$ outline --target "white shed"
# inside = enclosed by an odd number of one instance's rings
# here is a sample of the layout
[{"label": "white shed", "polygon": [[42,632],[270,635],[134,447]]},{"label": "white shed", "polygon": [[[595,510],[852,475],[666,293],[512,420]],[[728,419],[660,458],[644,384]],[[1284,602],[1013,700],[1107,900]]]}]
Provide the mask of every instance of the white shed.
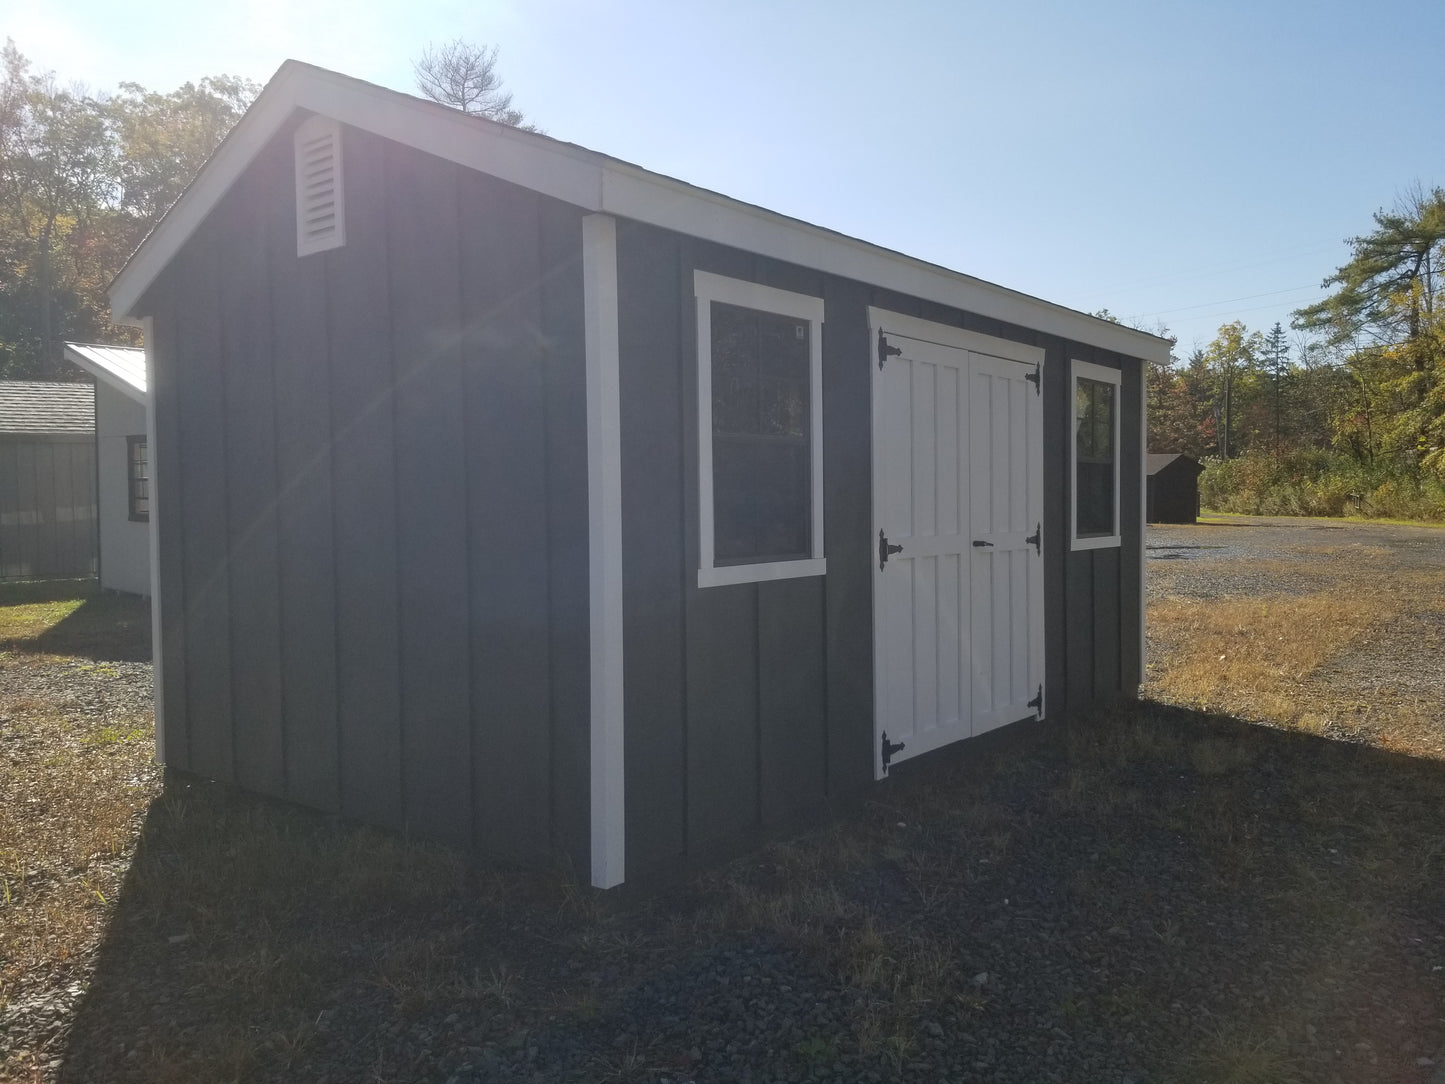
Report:
[{"label": "white shed", "polygon": [[146,417],[146,375],[144,350],[137,348],[69,343],[65,344],[65,357],[95,377],[95,430],[97,449],[97,483],[99,503],[99,576],[101,586],[148,596],[151,592],[150,559],[150,477]]}]

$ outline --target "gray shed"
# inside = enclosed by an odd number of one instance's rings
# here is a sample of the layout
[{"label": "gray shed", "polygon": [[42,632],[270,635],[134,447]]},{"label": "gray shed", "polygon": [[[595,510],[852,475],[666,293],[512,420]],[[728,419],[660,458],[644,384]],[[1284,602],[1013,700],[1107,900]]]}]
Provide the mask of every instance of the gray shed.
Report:
[{"label": "gray shed", "polygon": [[160,751],[169,765],[453,843],[482,856],[587,870],[598,887],[735,848],[828,803],[861,795],[899,763],[999,726],[1134,693],[1142,673],[1143,358],[1167,359],[1168,342],[692,186],[540,134],[512,129],[313,67],[289,61],[114,283],[113,311],[145,326],[153,406],[153,517],[158,549]]},{"label": "gray shed", "polygon": [[97,563],[96,516],[96,448],[94,434],[94,389],[87,383],[27,381],[0,381],[0,580],[24,580],[95,575]]}]

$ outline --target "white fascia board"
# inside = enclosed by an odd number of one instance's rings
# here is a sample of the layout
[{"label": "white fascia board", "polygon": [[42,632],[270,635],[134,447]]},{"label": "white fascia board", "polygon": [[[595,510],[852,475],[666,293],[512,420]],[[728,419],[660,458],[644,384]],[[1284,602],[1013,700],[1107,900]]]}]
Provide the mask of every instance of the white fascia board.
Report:
[{"label": "white fascia board", "polygon": [[340,77],[327,78],[327,73],[309,72],[299,86],[294,105],[338,120],[346,124],[591,211],[600,210],[601,168],[562,143],[498,125],[494,128],[485,121],[459,111]]},{"label": "white fascia board", "polygon": [[307,109],[594,212],[611,214],[885,288],[1134,357],[1168,361],[1170,344],[1165,340],[721,195],[561,141],[479,120],[452,109],[308,65],[287,61],[193,182],[111,285],[112,309],[120,317],[130,316],[139,298],[209,212],[296,108]]},{"label": "white fascia board", "polygon": [[1167,340],[1082,313],[853,238],[619,163],[605,169],[602,184],[602,209],[617,216],[635,219],[697,237],[870,284],[1135,357],[1168,362],[1170,346]]}]

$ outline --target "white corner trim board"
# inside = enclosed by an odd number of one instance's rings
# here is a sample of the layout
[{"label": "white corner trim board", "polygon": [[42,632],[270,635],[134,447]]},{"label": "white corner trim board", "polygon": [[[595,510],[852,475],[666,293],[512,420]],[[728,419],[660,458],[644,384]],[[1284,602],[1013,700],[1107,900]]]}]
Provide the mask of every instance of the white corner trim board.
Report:
[{"label": "white corner trim board", "polygon": [[593,214],[582,219],[588,458],[590,639],[590,819],[591,883],[600,889],[620,885],[625,876],[624,735],[622,545],[618,300],[615,219]]},{"label": "white corner trim board", "polygon": [[146,435],[150,477],[149,504],[148,556],[149,560],[153,687],[154,740],[157,760],[165,764],[165,712],[163,676],[164,663],[161,616],[162,592],[158,538],[161,528],[158,502],[156,424],[156,408],[155,404],[156,372],[154,352],[154,320],[147,316],[141,320],[147,388],[151,393],[145,396]]},{"label": "white corner trim board", "polygon": [[1147,524],[1148,436],[1148,384],[1146,367],[1140,379],[1140,421],[1138,451],[1139,479],[1139,557],[1138,564],[1139,586],[1139,647],[1137,684],[1143,684],[1147,672],[1146,605],[1146,567],[1145,552]]}]

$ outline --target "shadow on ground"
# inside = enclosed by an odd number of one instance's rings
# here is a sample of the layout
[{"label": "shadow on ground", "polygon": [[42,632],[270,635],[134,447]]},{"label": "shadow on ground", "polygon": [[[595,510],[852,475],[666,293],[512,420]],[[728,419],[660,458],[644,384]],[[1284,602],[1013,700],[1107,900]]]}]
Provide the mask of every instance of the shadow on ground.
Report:
[{"label": "shadow on ground", "polygon": [[97,661],[150,661],[152,655],[150,601],[146,598],[128,593],[97,589],[92,581],[68,580],[7,585],[0,589],[0,605],[10,606],[84,599],[72,612],[36,635],[8,638],[0,642],[0,650],[69,656]]},{"label": "shadow on ground", "polygon": [[1248,1082],[1331,1081],[1443,1084],[1445,1075],[1445,765],[1148,703],[1058,724],[981,750],[970,743],[883,784],[840,822],[656,893],[601,899],[556,877],[471,869],[455,855],[176,776],[149,809],[139,849],[69,1037],[61,1080],[309,1080],[956,1080]]}]

